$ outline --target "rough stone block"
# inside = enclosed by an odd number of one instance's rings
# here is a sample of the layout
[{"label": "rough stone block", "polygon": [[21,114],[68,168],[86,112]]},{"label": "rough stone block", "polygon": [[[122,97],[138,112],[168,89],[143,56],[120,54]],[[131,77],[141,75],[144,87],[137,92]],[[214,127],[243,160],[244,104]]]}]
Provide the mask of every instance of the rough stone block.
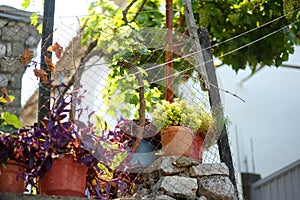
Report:
[{"label": "rough stone block", "polygon": [[16,68],[14,68],[16,69],[11,71],[15,72],[17,69],[17,73],[14,73],[12,77],[11,75],[10,82],[10,88],[13,89],[19,89],[17,90],[21,89],[22,85],[22,78],[25,71],[25,67],[18,66],[20,67]]},{"label": "rough stone block", "polygon": [[205,176],[218,175],[229,176],[229,171],[226,165],[227,164],[221,163],[203,163],[196,166],[192,166],[190,169],[190,173],[192,177],[201,177]]},{"label": "rough stone block", "polygon": [[6,41],[12,41],[14,37],[18,32],[19,31],[12,26],[6,26],[2,28],[2,39],[1,37],[2,41],[8,42]]},{"label": "rough stone block", "polygon": [[0,57],[2,57],[6,56],[6,45],[4,43],[0,43]]},{"label": "rough stone block", "polygon": [[20,106],[11,106],[7,108],[6,111],[11,113],[12,114],[13,114],[19,117],[20,115],[21,110]]},{"label": "rough stone block", "polygon": [[6,56],[8,57],[12,57],[13,53],[12,52],[12,44],[11,43],[7,43],[6,46],[7,50],[6,48]]},{"label": "rough stone block", "polygon": [[18,25],[20,29],[21,30],[25,32],[29,33],[29,24],[23,23],[18,23]]},{"label": "rough stone block", "polygon": [[178,159],[178,157],[176,156],[162,156],[157,159],[148,167],[142,172],[147,173],[151,173],[157,171],[158,171],[162,174],[160,175],[168,175],[177,174],[184,171],[186,169],[184,168],[179,168],[174,165],[173,164],[174,161]]},{"label": "rough stone block", "polygon": [[10,20],[9,21],[7,25],[8,27],[12,27],[17,25],[18,23],[18,22]]},{"label": "rough stone block", "polygon": [[198,179],[199,185],[198,196],[204,195],[203,196],[209,197],[210,200],[233,200],[234,198],[234,188],[230,180],[227,176],[211,176],[209,177],[203,177]]},{"label": "rough stone block", "polygon": [[176,200],[176,199],[171,197],[167,195],[155,195],[149,194],[151,195],[147,195],[140,198],[138,199],[147,200]]},{"label": "rough stone block", "polygon": [[9,74],[13,74],[11,73],[16,71],[16,70],[20,65],[20,61],[18,60],[13,59],[9,58],[4,58],[6,59],[0,59],[0,73]]},{"label": "rough stone block", "polygon": [[168,195],[172,197],[179,198],[190,199],[194,199],[196,198],[196,194],[198,187],[197,180],[196,178],[192,178],[177,176],[165,176],[167,177],[162,177],[154,187],[154,190],[161,190],[163,191]]},{"label": "rough stone block", "polygon": [[29,36],[29,32],[28,29],[24,28],[24,23],[17,23],[11,24],[11,22],[10,21],[9,26],[2,27],[3,31],[2,40],[7,41],[24,42],[25,38],[27,38]]},{"label": "rough stone block", "polygon": [[31,49],[31,50],[35,50],[36,46],[37,46],[39,41],[38,40],[38,39],[32,36],[30,36],[26,38],[25,43],[25,47]]},{"label": "rough stone block", "polygon": [[186,157],[179,157],[179,158],[174,160],[173,165],[177,166],[175,167],[183,168],[187,168],[192,166],[196,166],[200,164],[200,161],[198,160]]},{"label": "rough stone block", "polygon": [[29,34],[35,38],[39,41],[41,39],[41,35],[36,28],[37,27],[32,26],[28,26],[28,28]]},{"label": "rough stone block", "polygon": [[4,74],[0,74],[0,87],[7,87],[8,81],[8,75]]},{"label": "rough stone block", "polygon": [[8,22],[8,21],[4,19],[0,19],[0,28],[1,28],[7,24]]},{"label": "rough stone block", "polygon": [[25,47],[24,47],[23,43],[15,42],[13,44],[13,54],[12,56],[14,57],[18,57],[22,55],[24,51]]},{"label": "rough stone block", "polygon": [[155,199],[158,200],[176,200],[176,199],[171,197],[167,195],[158,195],[160,196],[156,196]]}]

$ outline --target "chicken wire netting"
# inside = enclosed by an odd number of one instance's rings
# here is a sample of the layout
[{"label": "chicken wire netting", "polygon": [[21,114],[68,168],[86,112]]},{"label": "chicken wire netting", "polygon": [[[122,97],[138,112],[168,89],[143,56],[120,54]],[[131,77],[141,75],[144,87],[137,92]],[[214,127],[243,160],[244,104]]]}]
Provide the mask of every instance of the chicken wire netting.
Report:
[{"label": "chicken wire netting", "polygon": [[[173,140],[178,137],[181,141],[176,145],[177,149],[165,154],[169,147],[163,147],[160,131],[167,122],[166,116],[162,115],[156,119],[157,124],[153,122],[153,116],[158,104],[162,103],[166,97],[165,91],[171,87],[175,102],[181,102],[177,105],[193,108],[192,112],[186,118],[187,124],[197,117],[196,112],[210,112],[209,96],[207,91],[203,91],[201,86],[203,80],[200,78],[195,54],[199,53],[194,41],[188,34],[186,28],[179,28],[173,31],[173,42],[172,46],[173,60],[173,71],[172,75],[166,75],[166,40],[166,30],[162,28],[146,28],[137,30],[132,28],[121,30],[116,33],[101,31],[101,37],[110,37],[109,42],[91,41],[83,44],[84,31],[93,28],[75,23],[71,26],[61,23],[54,27],[53,44],[49,50],[53,52],[52,61],[46,65],[53,67],[51,75],[51,85],[58,85],[69,90],[60,89],[51,92],[50,105],[55,104],[55,99],[61,96],[67,96],[74,99],[74,104],[70,105],[71,115],[79,129],[92,124],[96,132],[93,136],[81,135],[82,141],[100,141],[94,146],[85,145],[85,149],[89,151],[103,164],[105,157],[105,153],[99,153],[98,146],[110,152],[109,161],[103,165],[99,174],[101,182],[98,189],[103,198],[124,197],[151,197],[151,192],[156,191],[158,195],[167,195],[176,198],[193,198],[210,195],[205,188],[205,181],[201,175],[196,175],[199,163],[220,164],[220,150],[216,142],[228,120],[223,115],[214,126],[208,125],[208,130],[203,143],[198,150],[203,154],[193,156],[195,161],[180,160],[182,155],[191,148],[193,142],[185,138],[193,138],[197,130],[193,128],[181,136],[174,136]],[[6,50],[1,60],[1,71],[5,74],[1,80],[7,91],[6,95],[12,94],[20,98],[3,109],[13,112],[20,116],[22,126],[32,125],[38,121],[39,88],[44,77],[40,66],[40,36],[33,30],[26,28],[21,24],[8,22],[2,29],[14,32],[25,32],[20,41],[25,42],[18,52],[10,53],[10,46],[6,43]],[[216,170],[217,174],[211,173],[213,183],[222,190],[224,196],[235,197],[237,193],[234,184],[228,182],[229,173],[224,165],[209,165],[212,171]],[[148,172],[150,166],[158,160],[163,163],[164,156],[172,156],[166,159],[171,165],[177,162],[189,162],[183,166],[177,166],[179,171],[172,172],[177,177],[167,175],[160,172],[157,176],[157,167]],[[10,34],[8,41],[12,40],[12,48],[18,45],[20,40]],[[172,157],[174,151],[180,152],[177,158]],[[30,62],[21,60],[27,58],[30,50]],[[91,198],[91,192],[87,189],[85,195]],[[210,49],[204,49],[202,53],[210,54]],[[165,80],[170,80],[174,85],[167,85]],[[180,193],[186,186],[187,194]],[[199,192],[201,184],[203,194]],[[159,189],[152,189],[154,184]],[[185,173],[187,169],[194,172]],[[12,65],[15,69],[9,72]],[[144,122],[144,126],[140,126],[140,122]],[[20,76],[24,78],[22,84]],[[22,75],[17,74],[22,70]],[[38,188],[35,193],[40,193]],[[16,95],[22,91],[22,95]],[[184,157],[190,157],[190,153]]]}]

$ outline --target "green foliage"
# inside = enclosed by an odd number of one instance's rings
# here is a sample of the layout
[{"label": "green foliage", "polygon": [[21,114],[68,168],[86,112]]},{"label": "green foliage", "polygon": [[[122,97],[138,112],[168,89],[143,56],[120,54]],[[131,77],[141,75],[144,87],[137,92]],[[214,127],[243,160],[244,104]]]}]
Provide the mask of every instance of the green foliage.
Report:
[{"label": "green foliage", "polygon": [[[160,6],[161,6],[163,1],[161,0],[148,0],[143,8],[143,10],[144,12],[139,13],[137,16],[135,23],[136,23],[138,27],[165,27],[165,15],[160,10]],[[142,1],[141,1],[134,7],[136,8],[131,9],[131,13],[139,11],[136,9],[139,8],[140,8],[142,3]],[[131,14],[131,16],[135,16],[137,14]]]},{"label": "green foliage", "polygon": [[23,0],[22,5],[23,8],[25,9],[29,7],[31,2],[31,0]]},{"label": "green foliage", "polygon": [[[128,118],[133,117],[131,115],[135,110],[134,117],[138,119],[139,97],[139,88],[137,80],[134,74],[120,66],[116,65],[111,68],[110,73],[108,77],[107,86],[102,91],[103,97],[109,107],[107,111],[109,115],[115,117],[117,113],[123,115]],[[161,98],[162,92],[155,86],[150,86],[146,80],[147,74],[145,71],[142,75],[144,82],[145,93],[144,93],[146,104],[146,111],[150,111],[150,108]],[[140,68],[141,72],[143,70]]]},{"label": "green foliage", "polygon": [[[295,34],[299,31],[299,12],[294,12],[291,16],[281,17],[285,14],[299,8],[295,0],[283,3],[282,0],[257,0],[253,1],[243,0],[205,0],[201,1],[192,1],[197,28],[204,27],[208,29],[211,39],[212,45],[216,45],[213,49],[213,54],[225,64],[229,65],[236,71],[250,67],[254,73],[259,65],[270,65],[280,66],[281,63],[288,60],[290,54],[294,53],[294,45],[300,43]],[[111,70],[107,87],[102,91],[105,99],[109,106],[109,110],[110,114],[114,115],[118,112],[124,113],[127,117],[133,108],[138,108],[139,102],[138,91],[135,89],[138,85],[134,76],[128,76],[131,72],[127,69],[118,65],[118,61],[127,61],[145,70],[145,66],[150,63],[160,64],[165,62],[164,57],[164,50],[153,49],[143,44],[143,41],[148,39],[138,34],[142,28],[152,27],[161,28],[165,27],[165,15],[162,11],[165,2],[161,0],[148,0],[139,13],[143,1],[137,1],[131,6],[126,15],[126,20],[124,20],[122,10],[118,8],[114,2],[109,0],[99,0],[92,3],[89,9],[89,14],[87,23],[87,27],[84,32],[83,42],[98,39],[98,47],[104,51],[108,63],[112,63]],[[146,84],[147,98],[155,93],[155,101],[153,99],[146,99],[147,105],[147,109],[153,105],[158,98],[163,98],[164,88],[156,84],[151,83],[147,77],[151,77],[153,72],[147,71],[148,76],[143,76]],[[184,30],[185,26],[184,12],[182,1],[178,0],[173,0],[174,11],[173,25],[176,31]],[[183,65],[180,60],[179,62],[174,62],[174,67],[178,72],[190,67],[191,63]],[[118,108],[120,102],[126,103],[126,105]],[[189,70],[188,75],[192,74],[194,70]],[[159,39],[164,42],[165,38]],[[132,88],[129,93],[128,88]],[[159,96],[157,91],[161,91]]]},{"label": "green foliage", "polygon": [[[215,57],[217,57],[224,62],[223,63],[231,66],[236,71],[250,66],[254,72],[259,64],[271,66],[272,65],[279,66],[282,62],[287,61],[289,54],[294,52],[294,44],[300,43],[294,38],[300,24],[299,22],[286,27],[286,32],[278,30],[295,21],[284,18],[275,20],[283,15],[283,5],[281,0],[276,0],[268,1],[264,0],[256,1],[232,1],[219,1],[221,0],[207,1],[201,1],[200,5],[199,14],[196,18],[201,26],[207,27],[214,44],[221,43],[221,44],[215,47],[213,52]],[[235,39],[222,43],[224,41],[228,40],[233,37],[254,29],[254,27],[258,29]],[[274,20],[273,22],[261,28],[258,27],[271,21]],[[258,42],[251,44],[250,43],[257,40],[260,40]],[[247,47],[234,51],[243,46]],[[269,35],[269,36],[261,40],[262,37]]]},{"label": "green foliage", "polygon": [[[101,0],[91,4],[89,11],[90,14],[84,34],[83,43],[93,40],[98,39],[99,43],[98,47],[104,52],[106,61],[113,64],[110,67],[110,72],[108,77],[107,86],[103,89],[102,93],[107,105],[107,113],[112,116],[116,116],[117,113],[130,118],[134,110],[134,117],[138,118],[139,98],[139,86],[135,75],[132,69],[127,68],[118,64],[119,61],[126,61],[139,68],[144,83],[146,107],[147,112],[161,97],[162,93],[157,86],[149,83],[147,78],[148,76],[143,65],[149,62],[148,57],[153,52],[143,44],[144,37],[139,34],[139,28],[144,27],[156,27],[163,24],[163,14],[159,11],[159,7],[161,0],[150,0],[143,6],[143,11],[150,11],[136,14],[141,6],[142,2],[135,3],[128,11],[127,17],[128,25],[123,19],[122,10],[117,8],[116,4],[112,1],[106,0]],[[132,19],[136,19],[133,23]]]},{"label": "green foliage", "polygon": [[30,17],[31,21],[31,25],[35,26],[38,25],[38,21],[39,17],[37,13],[33,13]]},{"label": "green foliage", "polygon": [[88,41],[97,39],[101,41],[100,46],[102,45],[105,46],[109,44],[108,41],[110,42],[116,33],[119,32],[119,29],[124,23],[122,19],[122,12],[113,1],[107,0],[98,0],[100,1],[92,2],[88,11],[89,16],[87,18],[83,18],[82,21],[83,23],[88,20],[86,29],[83,35],[83,43],[87,43]]},{"label": "green foliage", "polygon": [[169,127],[170,126],[183,126],[187,127],[191,129],[195,132],[205,135],[210,125],[212,125],[212,117],[205,107],[204,103],[201,106],[197,105],[193,105],[189,103],[185,100],[180,100],[177,98],[175,98],[173,103],[163,100],[159,103],[158,103],[153,111],[152,116],[152,120],[154,125],[160,129]]},{"label": "green foliage", "polygon": [[300,9],[300,1],[296,0],[287,0],[283,1],[283,10],[285,15],[287,15],[287,19],[288,18],[290,19],[294,17],[299,18],[300,16],[300,12],[296,12],[296,13],[293,11]]},{"label": "green foliage", "polygon": [[8,112],[2,112],[0,116],[0,131],[7,133],[10,133],[18,129],[19,128],[21,128],[21,125],[19,120],[17,116]]},{"label": "green foliage", "polygon": [[[35,26],[39,33],[42,34],[42,24],[39,24],[38,21],[39,17],[37,13],[35,12],[30,16],[31,24],[31,25]],[[21,4],[23,9],[27,9],[31,4],[31,2],[35,2],[32,0],[33,1],[29,0],[23,0],[22,4]],[[44,2],[44,0],[41,1]]]}]

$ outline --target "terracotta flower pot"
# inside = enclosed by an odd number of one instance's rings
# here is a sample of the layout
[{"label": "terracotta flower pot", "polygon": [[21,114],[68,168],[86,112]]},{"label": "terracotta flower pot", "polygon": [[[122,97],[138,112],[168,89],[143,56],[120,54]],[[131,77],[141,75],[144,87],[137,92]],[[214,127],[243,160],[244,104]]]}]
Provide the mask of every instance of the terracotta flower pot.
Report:
[{"label": "terracotta flower pot", "polygon": [[41,194],[49,195],[62,196],[84,197],[85,193],[86,185],[86,176],[88,168],[84,164],[76,162],[73,158],[73,156],[67,156],[53,160],[52,166],[48,172],[40,179],[40,190]]},{"label": "terracotta flower pot", "polygon": [[0,172],[1,170],[0,177],[0,192],[22,193],[25,191],[24,178],[23,174],[24,175],[26,167],[26,165],[17,162],[12,160],[8,161],[6,166],[5,167],[1,165],[0,166]]},{"label": "terracotta flower pot", "polygon": [[186,127],[178,126],[171,126],[169,127],[161,130],[161,138],[162,148],[164,155],[172,155],[188,157],[190,156],[192,142],[194,137],[192,130]]},{"label": "terracotta flower pot", "polygon": [[190,157],[198,160],[202,162],[202,145],[204,141],[204,137],[202,135],[196,134],[194,137],[192,144],[191,149]]}]

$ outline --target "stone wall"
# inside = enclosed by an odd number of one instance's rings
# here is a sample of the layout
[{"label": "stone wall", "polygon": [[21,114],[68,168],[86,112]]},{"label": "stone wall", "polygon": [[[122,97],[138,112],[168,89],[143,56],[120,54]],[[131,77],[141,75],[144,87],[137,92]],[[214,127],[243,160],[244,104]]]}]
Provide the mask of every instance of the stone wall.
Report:
[{"label": "stone wall", "polygon": [[[1,6],[0,12],[8,12],[6,18],[1,15],[0,20],[0,87],[6,87],[9,95],[15,96],[14,102],[9,105],[6,110],[18,116],[20,115],[21,107],[21,100],[22,78],[27,66],[22,66],[19,58],[23,53],[24,49],[29,49],[35,51],[40,40],[40,36],[36,28],[30,25],[30,21],[29,19],[30,13],[19,10],[10,7],[6,7]],[[18,16],[13,16],[18,13]],[[21,20],[26,19],[28,20]]]},{"label": "stone wall", "polygon": [[[178,199],[187,200],[234,200],[238,199],[234,190],[234,187],[229,178],[229,171],[224,163],[201,163],[197,160],[189,158],[172,156],[162,156],[155,160],[149,167],[132,169],[133,174],[139,174],[140,176],[139,183],[132,195],[119,198],[112,198],[116,200],[133,200],[137,199],[154,200],[174,200]],[[0,200],[13,200],[17,199],[28,200],[42,199],[46,200],[57,199],[83,200],[85,198],[73,198],[22,194],[0,193]]]},{"label": "stone wall", "polygon": [[213,200],[232,200],[237,199],[235,190],[234,192],[234,187],[229,178],[229,171],[227,167],[224,163],[215,163],[211,164],[205,163],[201,163],[197,160],[183,157],[169,156],[158,158],[154,163],[143,171],[141,180],[143,180],[137,192],[133,197],[136,199],[160,199],[173,200],[178,199]]}]

